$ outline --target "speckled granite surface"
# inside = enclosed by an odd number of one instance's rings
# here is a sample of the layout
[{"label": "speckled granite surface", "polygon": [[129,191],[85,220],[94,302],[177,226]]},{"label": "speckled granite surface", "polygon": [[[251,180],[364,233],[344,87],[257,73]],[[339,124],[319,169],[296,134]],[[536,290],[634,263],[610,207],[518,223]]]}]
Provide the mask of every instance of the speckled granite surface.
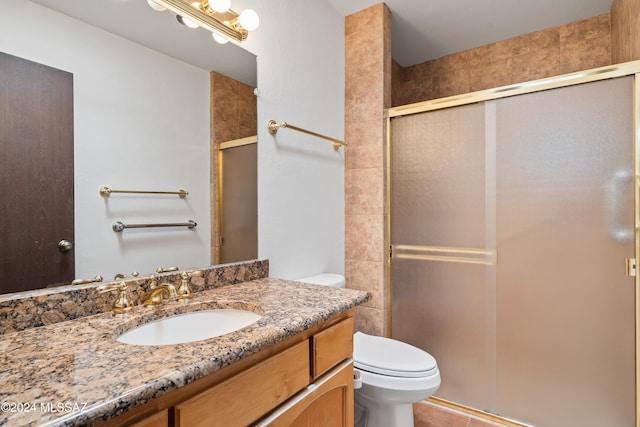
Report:
[{"label": "speckled granite surface", "polygon": [[[0,337],[0,425],[15,427],[40,425],[55,426],[93,426],[162,395],[214,372],[365,302],[371,296],[365,292],[306,284],[270,278],[266,278],[198,292],[188,305],[178,302],[164,303],[160,310],[149,307],[137,307],[134,313],[125,318],[114,317],[110,314],[102,314],[6,334]],[[167,346],[138,346],[119,343],[114,339],[121,333],[147,321],[176,313],[216,307],[249,309],[262,314],[262,318],[244,329],[219,337],[192,343]]]},{"label": "speckled granite surface", "polygon": [[[100,294],[95,291],[96,286],[110,283],[110,281],[97,284],[51,288],[10,294],[0,295],[0,334],[8,333],[88,316],[109,311],[116,294]],[[246,281],[269,277],[269,260],[255,260],[188,270],[189,271],[198,270],[204,272],[203,277],[190,277],[190,285],[194,292]],[[148,275],[144,277],[125,279],[134,305],[140,304],[149,287]],[[156,274],[159,284],[169,282],[178,285],[180,281],[179,272]]]}]

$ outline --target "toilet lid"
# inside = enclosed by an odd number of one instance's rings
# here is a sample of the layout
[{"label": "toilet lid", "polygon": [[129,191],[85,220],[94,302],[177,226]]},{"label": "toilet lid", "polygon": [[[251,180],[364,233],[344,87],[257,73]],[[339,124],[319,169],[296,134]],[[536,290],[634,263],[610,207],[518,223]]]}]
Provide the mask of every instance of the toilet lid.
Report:
[{"label": "toilet lid", "polygon": [[403,342],[383,337],[368,335],[357,331],[354,335],[354,349],[353,358],[355,367],[369,372],[398,377],[423,377],[433,375],[437,369],[436,359],[428,353],[418,348]]}]

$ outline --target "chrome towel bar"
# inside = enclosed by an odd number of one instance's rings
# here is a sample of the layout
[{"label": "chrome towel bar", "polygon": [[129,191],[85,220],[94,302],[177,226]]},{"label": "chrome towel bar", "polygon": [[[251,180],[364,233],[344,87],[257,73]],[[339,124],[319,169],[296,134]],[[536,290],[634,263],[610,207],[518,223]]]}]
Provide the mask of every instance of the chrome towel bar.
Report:
[{"label": "chrome towel bar", "polygon": [[99,193],[103,198],[107,198],[113,193],[143,194],[162,194],[177,195],[181,198],[185,198],[189,194],[187,190],[180,189],[177,191],[153,191],[131,190],[113,190],[106,186],[104,186],[99,189]]},{"label": "chrome towel bar", "polygon": [[130,228],[146,228],[169,227],[186,227],[190,229],[196,228],[197,224],[194,220],[190,220],[185,223],[171,223],[149,224],[125,224],[119,221],[116,222],[112,225],[112,229],[116,232],[121,232],[125,229]]}]

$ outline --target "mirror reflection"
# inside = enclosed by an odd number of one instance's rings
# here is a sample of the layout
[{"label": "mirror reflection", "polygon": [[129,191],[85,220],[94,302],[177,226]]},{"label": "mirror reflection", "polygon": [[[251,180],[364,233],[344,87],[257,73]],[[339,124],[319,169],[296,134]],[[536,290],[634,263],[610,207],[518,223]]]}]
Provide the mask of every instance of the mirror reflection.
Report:
[{"label": "mirror reflection", "polygon": [[[52,118],[54,124],[66,122],[66,129],[71,129],[73,146],[72,158],[55,163],[64,150],[56,148],[49,155],[30,148],[33,132],[40,129],[40,111],[33,130],[24,130],[28,114],[18,113],[23,118],[18,136],[23,158],[12,160],[18,170],[38,179],[37,194],[48,193],[56,202],[34,202],[35,195],[24,191],[24,182],[11,177],[2,176],[2,186],[13,190],[13,199],[33,202],[27,210],[54,223],[72,220],[66,231],[53,233],[47,244],[54,254],[39,251],[40,238],[33,235],[34,228],[52,229],[26,221],[28,213],[15,205],[12,213],[23,222],[4,221],[0,233],[9,252],[2,252],[1,293],[16,291],[15,283],[23,280],[28,288],[68,283],[74,279],[90,279],[100,275],[108,282],[117,274],[150,273],[161,267],[178,266],[182,269],[207,265],[219,259],[221,236],[211,235],[218,228],[214,219],[220,203],[211,194],[218,194],[217,149],[209,149],[212,141],[221,142],[225,140],[224,126],[246,128],[237,124],[239,107],[232,111],[214,110],[216,92],[212,90],[213,69],[251,94],[250,100],[218,101],[218,105],[252,104],[253,129],[249,132],[255,136],[255,57],[232,43],[217,45],[207,31],[189,30],[177,24],[174,16],[154,12],[143,2],[123,2],[115,0],[96,2],[37,0],[6,0],[0,7],[0,51],[21,62],[17,67],[18,82],[27,63],[34,65],[37,76],[47,69],[71,78],[71,123],[66,119]],[[101,197],[98,190],[104,186],[116,189],[189,191],[185,198],[159,194],[113,194],[108,198]],[[197,223],[196,228],[180,227],[125,229],[120,234],[113,231],[112,225],[119,221],[126,224],[153,224],[184,223],[190,220]],[[22,267],[28,272],[9,277],[8,268],[28,252],[37,256]],[[24,92],[24,87],[36,88],[32,76],[23,87],[2,79],[0,85],[17,88],[17,99],[37,98]],[[51,191],[43,186],[66,172],[72,189],[65,194],[60,183]],[[70,264],[74,273],[61,279],[44,278],[47,269],[57,272]],[[54,215],[52,204],[69,204],[70,199],[74,210]],[[18,249],[8,242],[9,238],[27,243],[27,249]],[[37,154],[42,165],[37,167],[33,158]],[[10,214],[5,206],[3,219]]]}]

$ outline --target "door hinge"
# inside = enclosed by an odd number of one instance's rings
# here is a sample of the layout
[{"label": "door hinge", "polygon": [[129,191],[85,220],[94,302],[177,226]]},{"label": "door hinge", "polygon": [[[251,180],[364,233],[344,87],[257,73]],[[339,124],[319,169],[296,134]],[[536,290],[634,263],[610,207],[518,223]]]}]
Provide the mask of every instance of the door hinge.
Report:
[{"label": "door hinge", "polygon": [[626,261],[626,275],[629,277],[635,277],[636,275],[636,259],[634,258],[627,258]]}]

